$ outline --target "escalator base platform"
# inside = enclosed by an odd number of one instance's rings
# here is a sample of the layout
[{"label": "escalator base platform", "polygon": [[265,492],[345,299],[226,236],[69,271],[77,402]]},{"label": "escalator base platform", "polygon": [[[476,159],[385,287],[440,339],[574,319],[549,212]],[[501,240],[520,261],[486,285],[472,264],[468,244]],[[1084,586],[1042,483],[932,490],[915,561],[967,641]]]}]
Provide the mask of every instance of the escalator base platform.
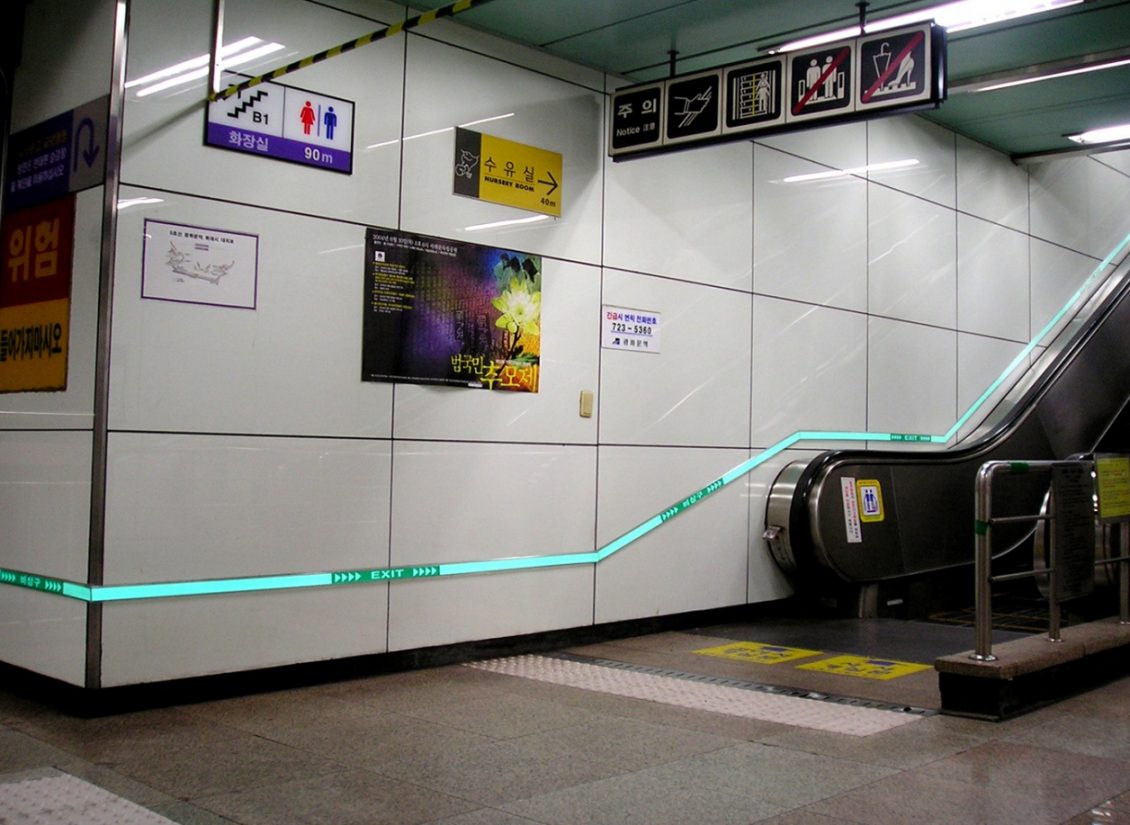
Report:
[{"label": "escalator base platform", "polygon": [[1130,625],[1122,625],[1114,618],[1063,628],[1061,641],[1052,642],[1043,634],[993,645],[992,653],[996,658],[990,661],[973,660],[967,652],[940,657],[934,665],[938,672],[942,713],[998,721],[1006,720],[1121,677],[1130,672]]}]

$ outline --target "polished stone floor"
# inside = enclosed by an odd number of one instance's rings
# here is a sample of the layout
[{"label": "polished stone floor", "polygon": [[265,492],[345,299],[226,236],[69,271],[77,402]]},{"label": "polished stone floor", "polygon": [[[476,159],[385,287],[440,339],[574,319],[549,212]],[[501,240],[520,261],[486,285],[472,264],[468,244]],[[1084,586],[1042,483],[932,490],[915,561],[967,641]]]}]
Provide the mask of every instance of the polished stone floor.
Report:
[{"label": "polished stone floor", "polygon": [[[938,715],[932,670],[882,680],[798,667],[838,653],[879,654],[859,647],[869,635],[856,631],[811,638],[796,629],[763,639],[756,628],[726,627],[635,637],[575,648],[531,660],[553,666],[529,671],[493,663],[468,663],[89,719],[77,718],[0,686],[0,823],[265,823],[445,823],[449,825],[655,825],[772,823],[778,825],[921,823],[1130,824],[1130,679],[1123,679],[1008,722],[994,723]],[[761,700],[746,684],[795,684],[832,705],[845,719],[904,701],[920,710],[872,733],[844,733],[814,725],[784,706],[756,715],[742,712],[742,697]],[[825,647],[774,665],[752,653],[749,661],[701,652],[730,642]],[[922,639],[922,653],[945,644],[910,624],[901,635]],[[917,650],[903,643],[896,649],[910,662]],[[110,800],[119,807],[107,814],[95,809]],[[582,684],[572,668],[597,678]],[[730,704],[709,704],[724,690]],[[25,811],[38,803],[37,821]]]}]

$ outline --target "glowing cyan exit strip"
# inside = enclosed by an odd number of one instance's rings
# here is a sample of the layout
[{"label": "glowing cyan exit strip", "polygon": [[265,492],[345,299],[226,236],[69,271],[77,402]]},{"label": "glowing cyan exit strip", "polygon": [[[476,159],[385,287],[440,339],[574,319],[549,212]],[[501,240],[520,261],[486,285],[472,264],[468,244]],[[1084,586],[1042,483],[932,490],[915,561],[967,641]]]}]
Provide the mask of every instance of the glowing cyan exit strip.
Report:
[{"label": "glowing cyan exit strip", "polygon": [[124,585],[88,585],[0,568],[0,583],[94,603],[361,584],[588,564],[597,564],[748,473],[793,445],[807,441],[861,441],[907,443],[947,443],[1064,317],[1092,283],[1130,244],[1129,233],[1095,269],[1060,310],[944,435],[824,431],[797,431],[729,471],[714,481],[593,552],[504,558],[484,561],[419,565],[400,567],[208,580]]}]

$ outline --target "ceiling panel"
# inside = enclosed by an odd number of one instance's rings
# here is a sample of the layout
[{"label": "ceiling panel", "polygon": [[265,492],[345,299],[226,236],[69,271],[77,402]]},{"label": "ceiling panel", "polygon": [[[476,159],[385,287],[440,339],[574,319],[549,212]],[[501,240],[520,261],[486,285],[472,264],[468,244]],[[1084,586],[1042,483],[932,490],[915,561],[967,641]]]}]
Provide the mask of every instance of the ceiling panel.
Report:
[{"label": "ceiling panel", "polygon": [[[854,24],[859,12],[853,0],[493,0],[460,15],[458,21],[637,83],[669,76],[670,50],[676,50],[676,72],[684,73],[740,61],[762,54],[767,47],[801,36]],[[1122,68],[980,94],[962,93],[961,86],[972,79],[1001,74],[1019,78],[1042,64],[1071,60],[1088,61],[1123,49],[1130,58],[1130,0],[1088,0],[1080,5],[979,29],[954,33],[949,40],[948,70],[951,96],[927,117],[1015,156],[1076,149],[1063,135],[1130,120],[1130,69]],[[866,9],[872,20],[934,4],[927,0],[874,0]],[[418,0],[409,4],[420,10],[439,8],[450,0]]]}]

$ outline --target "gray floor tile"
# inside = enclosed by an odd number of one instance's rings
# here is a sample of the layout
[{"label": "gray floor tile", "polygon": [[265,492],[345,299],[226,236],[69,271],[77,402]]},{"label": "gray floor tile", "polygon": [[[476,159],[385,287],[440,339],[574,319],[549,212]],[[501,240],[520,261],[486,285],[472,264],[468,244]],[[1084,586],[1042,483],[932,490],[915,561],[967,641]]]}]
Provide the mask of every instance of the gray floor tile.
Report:
[{"label": "gray floor tile", "polygon": [[497,691],[456,704],[433,705],[423,709],[403,709],[402,713],[431,722],[452,727],[497,739],[510,739],[599,721],[603,715],[591,710],[513,693]]},{"label": "gray floor tile", "polygon": [[923,765],[941,758],[970,749],[987,741],[986,734],[993,732],[988,723],[959,724],[955,726],[952,722],[964,722],[968,720],[952,720],[939,716],[934,716],[865,737],[832,734],[800,728],[789,728],[783,732],[758,739],[763,743],[790,749],[846,758],[875,765],[903,769]]},{"label": "gray floor tile", "polygon": [[1056,825],[1078,811],[1047,806],[1044,801],[1019,791],[923,777],[914,772],[906,772],[812,804],[806,808],[809,812],[869,825],[905,825],[909,823],[929,823],[933,825]]},{"label": "gray floor tile", "polygon": [[289,825],[293,823],[305,825],[351,825],[363,823],[395,823],[399,825],[412,825],[478,809],[475,803],[442,794],[430,789],[361,771],[351,771],[198,799],[196,804],[245,825]]},{"label": "gray floor tile", "polygon": [[1002,741],[1040,746],[1073,753],[1130,760],[1130,719],[1123,720],[1070,714],[1063,711],[1043,712],[1028,724],[1001,737]]},{"label": "gray floor tile", "polygon": [[847,791],[896,774],[894,770],[842,759],[756,744],[747,743],[669,763],[646,771],[648,775],[665,783],[687,785],[746,796],[782,809],[794,808]]},{"label": "gray floor tile", "polygon": [[685,783],[664,781],[646,771],[606,779],[518,801],[502,806],[505,810],[554,825],[664,825],[743,825],[781,813],[781,809],[747,796]]},{"label": "gray floor tile", "polygon": [[0,774],[42,767],[64,768],[68,765],[81,760],[69,753],[39,740],[32,736],[4,727],[0,727]]},{"label": "gray floor tile", "polygon": [[483,746],[460,749],[445,749],[376,765],[372,769],[383,775],[426,786],[447,794],[476,801],[482,805],[495,806],[513,800],[557,790],[623,772],[622,768],[613,768],[587,757],[585,752],[550,739],[526,738],[493,742]]},{"label": "gray floor tile", "polygon": [[496,808],[482,808],[467,814],[463,814],[435,821],[432,825],[547,825],[544,821],[508,813]]},{"label": "gray floor tile", "polygon": [[1076,754],[1065,760],[1062,752],[1034,746],[994,742],[933,763],[917,772],[920,776],[962,782],[993,789],[999,788],[1021,792],[1059,810],[1077,811],[1112,798],[1130,785],[1130,762]]},{"label": "gray floor tile", "polygon": [[233,732],[229,737],[190,745],[171,747],[158,758],[151,755],[122,760],[114,766],[117,771],[177,798],[191,800],[202,797],[326,775],[340,770],[340,765],[328,759],[310,754],[259,737]]}]

